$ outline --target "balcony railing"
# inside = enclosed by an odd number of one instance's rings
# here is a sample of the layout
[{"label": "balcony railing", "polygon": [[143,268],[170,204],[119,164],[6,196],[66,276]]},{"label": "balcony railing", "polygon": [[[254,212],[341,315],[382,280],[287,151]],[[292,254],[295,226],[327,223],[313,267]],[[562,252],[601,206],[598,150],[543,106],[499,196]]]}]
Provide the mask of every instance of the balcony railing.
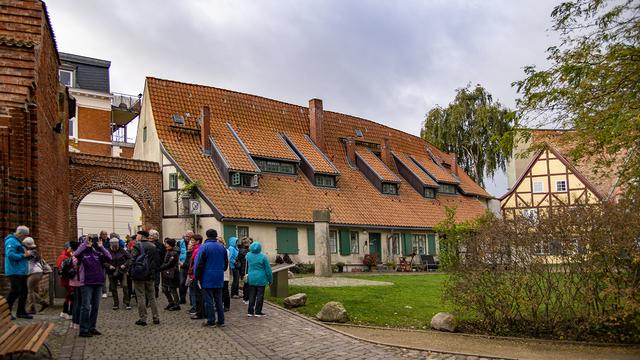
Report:
[{"label": "balcony railing", "polygon": [[126,127],[122,127],[117,129],[112,133],[112,137],[111,141],[115,143],[122,143],[133,144],[135,143],[135,139],[127,134]]},{"label": "balcony railing", "polygon": [[112,93],[112,98],[111,102],[112,108],[116,108],[124,111],[139,112],[141,104],[141,95],[138,96],[119,93]]}]

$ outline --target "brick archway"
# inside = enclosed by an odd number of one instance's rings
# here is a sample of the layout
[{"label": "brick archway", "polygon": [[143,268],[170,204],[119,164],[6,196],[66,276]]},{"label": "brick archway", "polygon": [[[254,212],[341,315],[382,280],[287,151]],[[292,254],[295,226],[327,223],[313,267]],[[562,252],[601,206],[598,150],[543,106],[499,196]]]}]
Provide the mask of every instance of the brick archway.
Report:
[{"label": "brick archway", "polygon": [[77,239],[77,210],[83,198],[94,191],[105,189],[111,189],[119,191],[130,197],[139,207],[142,213],[144,225],[161,231],[162,223],[162,174],[159,165],[153,162],[121,158],[110,157],[78,153],[72,153],[69,157],[70,167],[69,198],[70,214],[69,232],[71,239]]}]

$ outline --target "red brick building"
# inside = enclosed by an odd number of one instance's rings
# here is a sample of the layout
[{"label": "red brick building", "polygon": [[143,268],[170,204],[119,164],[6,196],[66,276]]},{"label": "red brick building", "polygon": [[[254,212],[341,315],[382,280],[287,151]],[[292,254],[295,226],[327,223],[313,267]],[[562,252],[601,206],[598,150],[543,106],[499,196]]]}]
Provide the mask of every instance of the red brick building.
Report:
[{"label": "red brick building", "polygon": [[45,259],[51,262],[68,237],[69,200],[68,189],[69,176],[68,163],[68,120],[70,113],[69,98],[66,88],[59,84],[58,76],[59,58],[55,40],[45,5],[42,1],[21,1],[5,0],[0,7],[0,232],[4,236],[21,224],[28,225]]}]

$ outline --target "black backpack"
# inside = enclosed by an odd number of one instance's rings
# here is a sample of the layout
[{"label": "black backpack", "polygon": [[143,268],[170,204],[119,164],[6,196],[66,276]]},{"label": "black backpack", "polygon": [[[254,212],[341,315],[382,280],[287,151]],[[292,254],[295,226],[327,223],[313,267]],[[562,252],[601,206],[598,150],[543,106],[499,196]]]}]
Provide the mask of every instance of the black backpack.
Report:
[{"label": "black backpack", "polygon": [[133,262],[130,269],[132,279],[136,281],[144,281],[149,279],[151,274],[149,262],[149,255],[145,252],[143,244],[139,243],[140,252]]},{"label": "black backpack", "polygon": [[70,279],[74,278],[77,274],[77,271],[73,265],[73,259],[74,258],[70,257],[66,259],[61,263],[60,273],[62,277],[66,279]]},{"label": "black backpack", "polygon": [[245,254],[244,252],[239,250],[234,263],[234,268],[239,270],[242,266],[242,264],[245,258]]}]

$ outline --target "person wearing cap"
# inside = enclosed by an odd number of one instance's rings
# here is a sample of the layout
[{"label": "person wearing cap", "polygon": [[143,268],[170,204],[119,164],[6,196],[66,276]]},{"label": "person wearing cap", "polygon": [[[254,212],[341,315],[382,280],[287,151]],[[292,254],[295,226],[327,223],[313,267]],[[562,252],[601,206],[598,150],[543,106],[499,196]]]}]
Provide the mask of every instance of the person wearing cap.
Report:
[{"label": "person wearing cap", "polygon": [[28,260],[31,255],[30,251],[25,249],[22,245],[22,240],[29,236],[29,228],[23,225],[17,227],[15,233],[7,235],[4,240],[4,251],[5,255],[4,262],[4,275],[10,280],[10,291],[7,297],[7,302],[11,313],[13,304],[17,298],[18,304],[16,316],[20,318],[31,319],[31,315],[27,314],[26,309],[26,302],[28,293],[27,280],[29,269]]},{"label": "person wearing cap", "polygon": [[146,279],[138,280],[133,280],[134,289],[136,294],[139,318],[135,324],[141,326],[147,326],[147,302],[152,311],[153,324],[159,324],[160,322],[158,309],[154,292],[155,275],[158,271],[159,265],[157,250],[155,245],[148,240],[149,232],[142,230],[137,232],[137,241],[134,246],[131,253],[132,261],[135,262],[138,257],[144,252],[148,263],[149,273]]},{"label": "person wearing cap", "polygon": [[37,247],[33,238],[28,237],[21,241],[26,250],[30,251],[31,255],[29,258],[29,274],[27,279],[28,301],[27,309],[29,314],[36,314],[36,303],[41,306],[40,312],[49,306],[49,305],[40,294],[40,285],[44,272],[44,268],[43,261],[36,249]]},{"label": "person wearing cap", "polygon": [[124,248],[120,246],[120,240],[116,237],[112,237],[109,242],[109,251],[111,255],[111,260],[104,263],[104,266],[109,279],[109,288],[112,294],[113,300],[113,310],[119,310],[119,300],[118,291],[119,283],[123,290],[123,302],[127,310],[131,310],[130,301],[130,296],[129,289],[127,285],[127,275],[131,260],[131,256]]}]

